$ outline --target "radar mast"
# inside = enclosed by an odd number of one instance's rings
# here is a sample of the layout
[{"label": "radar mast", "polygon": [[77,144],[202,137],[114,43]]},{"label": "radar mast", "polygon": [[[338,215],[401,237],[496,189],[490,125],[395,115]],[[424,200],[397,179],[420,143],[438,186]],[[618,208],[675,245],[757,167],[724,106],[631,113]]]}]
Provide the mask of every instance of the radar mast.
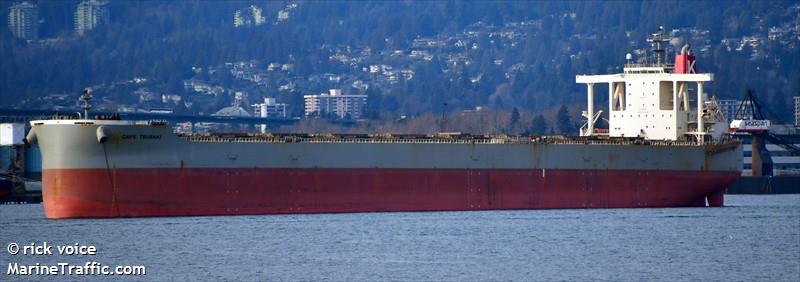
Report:
[{"label": "radar mast", "polygon": [[666,64],[664,53],[665,53],[664,47],[664,43],[668,43],[671,39],[669,35],[665,34],[663,26],[659,26],[658,32],[652,34],[647,37],[647,42],[651,42],[652,51],[655,55],[656,65]]},{"label": "radar mast", "polygon": [[85,88],[83,94],[80,98],[83,102],[82,108],[84,112],[84,119],[89,119],[88,112],[91,107],[92,107],[90,103],[89,102],[92,98],[91,92],[91,88]]}]

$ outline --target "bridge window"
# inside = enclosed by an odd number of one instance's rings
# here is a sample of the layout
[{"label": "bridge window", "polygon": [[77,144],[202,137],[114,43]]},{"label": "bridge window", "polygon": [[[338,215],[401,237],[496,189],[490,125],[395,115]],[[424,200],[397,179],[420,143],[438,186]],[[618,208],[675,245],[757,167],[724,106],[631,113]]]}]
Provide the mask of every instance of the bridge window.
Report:
[{"label": "bridge window", "polygon": [[631,93],[626,91],[626,84],[623,82],[610,82],[611,87],[610,90],[611,91],[610,96],[612,103],[611,102],[612,109],[610,110],[617,111],[624,111],[626,108],[626,96],[631,96]]},{"label": "bridge window", "polygon": [[659,110],[674,110],[673,91],[673,81],[661,81],[659,84]]}]

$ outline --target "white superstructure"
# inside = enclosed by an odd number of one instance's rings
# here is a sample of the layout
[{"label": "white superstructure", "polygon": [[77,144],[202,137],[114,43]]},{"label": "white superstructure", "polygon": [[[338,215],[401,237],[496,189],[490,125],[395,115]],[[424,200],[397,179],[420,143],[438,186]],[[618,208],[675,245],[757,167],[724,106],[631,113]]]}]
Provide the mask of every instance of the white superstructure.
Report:
[{"label": "white superstructure", "polygon": [[625,65],[623,73],[604,75],[576,75],[576,83],[586,83],[588,99],[586,117],[591,117],[580,133],[584,136],[588,136],[606,133],[595,129],[594,125],[601,112],[595,110],[594,101],[595,84],[606,84],[608,91],[608,135],[612,137],[640,137],[650,140],[686,140],[688,135],[696,136],[700,141],[710,134],[716,137],[726,132],[727,128],[714,126],[717,122],[716,116],[706,112],[707,97],[703,90],[704,84],[713,80],[713,73],[695,73],[694,57],[688,46],[684,46],[680,54],[676,55],[674,65],[664,63],[662,58],[664,51],[661,47],[662,43],[668,42],[669,38],[660,29],[659,33],[651,35],[648,41],[653,42],[656,58],[654,63],[635,64],[630,62]]}]

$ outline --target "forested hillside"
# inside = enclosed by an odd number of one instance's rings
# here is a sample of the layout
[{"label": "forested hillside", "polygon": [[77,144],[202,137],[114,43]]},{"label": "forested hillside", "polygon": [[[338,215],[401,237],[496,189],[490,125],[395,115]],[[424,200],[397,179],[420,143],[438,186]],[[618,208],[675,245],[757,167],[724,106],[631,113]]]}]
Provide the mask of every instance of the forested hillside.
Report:
[{"label": "forested hillside", "polygon": [[[57,94],[75,94],[89,85],[97,88],[96,94],[104,99],[103,107],[174,107],[176,112],[207,113],[229,104],[235,91],[247,92],[251,103],[267,96],[289,104],[295,116],[302,112],[302,94],[318,93],[330,88],[343,88],[346,93],[359,92],[369,94],[368,110],[372,119],[440,112],[445,102],[451,110],[481,107],[510,112],[514,107],[527,112],[553,111],[560,106],[583,104],[585,90],[574,82],[575,74],[595,74],[620,71],[627,52],[642,58],[649,47],[643,39],[662,25],[675,36],[677,49],[685,42],[691,43],[698,57],[699,70],[717,75],[707,91],[721,98],[738,98],[751,87],[773,113],[788,121],[792,112],[791,96],[800,96],[800,5],[794,1],[335,1],[109,1],[111,22],[80,37],[73,32],[73,18],[78,1],[39,1],[40,40],[28,41],[14,38],[8,28],[2,29],[0,40],[0,103],[5,107],[49,107],[53,102],[42,97]],[[256,4],[262,11],[267,23],[236,28],[233,23],[234,12]],[[185,81],[197,81],[226,90],[223,95],[201,95],[187,89]],[[176,95],[181,103],[142,98],[143,93]],[[1,1],[2,23],[7,23],[9,7],[15,2]],[[271,63],[286,67],[279,71],[266,72]],[[124,83],[136,78],[145,79],[135,83]]]}]

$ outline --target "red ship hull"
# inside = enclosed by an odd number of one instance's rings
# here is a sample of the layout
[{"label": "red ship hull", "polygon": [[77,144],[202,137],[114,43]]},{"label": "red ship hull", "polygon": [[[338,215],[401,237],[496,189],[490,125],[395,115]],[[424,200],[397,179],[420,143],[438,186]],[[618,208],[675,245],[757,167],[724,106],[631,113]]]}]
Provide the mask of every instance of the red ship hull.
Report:
[{"label": "red ship hull", "polygon": [[740,176],[738,172],[708,171],[603,170],[509,169],[265,169],[261,168],[203,169],[46,169],[43,173],[43,198],[46,215],[50,218],[168,216],[311,213],[419,211],[582,208],[618,208],[723,205],[722,191]]}]

